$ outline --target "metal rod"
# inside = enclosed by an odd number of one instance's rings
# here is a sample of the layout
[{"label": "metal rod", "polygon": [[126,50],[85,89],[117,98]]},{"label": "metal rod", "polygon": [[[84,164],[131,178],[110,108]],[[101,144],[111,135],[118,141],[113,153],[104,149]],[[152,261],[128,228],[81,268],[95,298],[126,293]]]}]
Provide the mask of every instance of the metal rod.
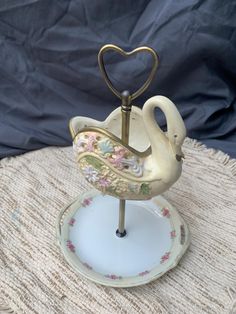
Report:
[{"label": "metal rod", "polygon": [[117,236],[122,237],[124,237],[126,235],[126,231],[124,226],[125,224],[125,200],[120,200],[119,203],[119,223],[118,228],[116,232]]},{"label": "metal rod", "polygon": [[[126,144],[128,144],[129,140],[130,117],[131,109],[131,97],[129,91],[124,91],[121,95],[122,103],[121,108],[122,120],[121,137],[122,141]],[[120,198],[119,209],[119,223],[118,228],[115,234],[119,237],[123,237],[126,235],[125,224],[125,200],[121,199]]]}]

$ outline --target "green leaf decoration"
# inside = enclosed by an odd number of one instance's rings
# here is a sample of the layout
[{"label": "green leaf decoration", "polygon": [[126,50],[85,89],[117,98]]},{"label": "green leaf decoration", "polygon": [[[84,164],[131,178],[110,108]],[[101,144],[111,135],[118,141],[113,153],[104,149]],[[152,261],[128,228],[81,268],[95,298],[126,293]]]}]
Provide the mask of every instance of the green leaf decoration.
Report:
[{"label": "green leaf decoration", "polygon": [[116,193],[116,188],[111,186],[107,188],[106,187],[106,191],[113,194],[117,196],[119,196],[117,192]]},{"label": "green leaf decoration", "polygon": [[95,157],[91,156],[86,156],[85,158],[88,163],[95,168],[95,169],[100,170],[103,165],[103,163]]},{"label": "green leaf decoration", "polygon": [[149,184],[145,183],[142,183],[140,188],[140,192],[144,195],[146,195],[150,194],[151,190]]}]

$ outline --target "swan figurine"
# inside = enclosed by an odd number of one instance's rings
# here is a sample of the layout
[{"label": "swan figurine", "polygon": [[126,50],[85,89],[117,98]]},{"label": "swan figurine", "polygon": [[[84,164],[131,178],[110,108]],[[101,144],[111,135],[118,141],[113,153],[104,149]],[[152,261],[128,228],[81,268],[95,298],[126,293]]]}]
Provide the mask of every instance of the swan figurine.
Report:
[{"label": "swan figurine", "polygon": [[[130,116],[130,131],[129,144],[125,144],[121,139],[121,112],[120,108],[115,109],[103,122],[86,117],[81,116],[72,118],[69,125],[71,134],[73,139],[73,150],[80,170],[86,180],[103,193],[125,200],[146,200],[162,193],[175,183],[180,176],[182,169],[182,162],[183,154],[181,148],[186,135],[186,129],[182,118],[173,102],[169,99],[163,96],[154,96],[147,100],[144,105],[142,110],[136,106],[132,106],[132,110]],[[154,109],[158,108],[165,114],[167,125],[167,132],[163,132],[155,120]]]}]

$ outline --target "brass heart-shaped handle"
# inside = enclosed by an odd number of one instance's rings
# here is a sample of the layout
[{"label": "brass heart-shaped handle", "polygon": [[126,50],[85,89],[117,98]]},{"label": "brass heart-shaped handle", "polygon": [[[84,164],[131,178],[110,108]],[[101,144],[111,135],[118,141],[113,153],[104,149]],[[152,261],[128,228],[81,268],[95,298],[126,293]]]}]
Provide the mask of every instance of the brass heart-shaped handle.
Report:
[{"label": "brass heart-shaped handle", "polygon": [[135,92],[130,96],[132,100],[138,97],[139,96],[147,89],[155,75],[158,65],[158,57],[156,53],[152,48],[144,46],[136,48],[130,52],[127,52],[115,45],[111,44],[108,44],[103,46],[100,50],[98,54],[98,62],[100,70],[103,76],[106,83],[110,89],[117,97],[121,99],[121,94],[113,85],[107,74],[104,63],[104,54],[108,51],[110,50],[115,51],[122,55],[122,56],[126,57],[137,54],[137,53],[142,52],[146,52],[150,53],[153,59],[153,64],[152,69],[145,83]]}]

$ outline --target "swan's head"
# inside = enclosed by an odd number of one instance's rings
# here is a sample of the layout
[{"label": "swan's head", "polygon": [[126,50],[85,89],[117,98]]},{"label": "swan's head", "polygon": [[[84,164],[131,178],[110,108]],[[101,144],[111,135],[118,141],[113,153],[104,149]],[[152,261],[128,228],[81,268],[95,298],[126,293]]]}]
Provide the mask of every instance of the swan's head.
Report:
[{"label": "swan's head", "polygon": [[174,127],[169,128],[167,134],[172,150],[177,161],[181,161],[184,156],[183,152],[182,151],[182,145],[186,136],[186,129],[182,119],[181,117],[181,123],[175,124]]}]

